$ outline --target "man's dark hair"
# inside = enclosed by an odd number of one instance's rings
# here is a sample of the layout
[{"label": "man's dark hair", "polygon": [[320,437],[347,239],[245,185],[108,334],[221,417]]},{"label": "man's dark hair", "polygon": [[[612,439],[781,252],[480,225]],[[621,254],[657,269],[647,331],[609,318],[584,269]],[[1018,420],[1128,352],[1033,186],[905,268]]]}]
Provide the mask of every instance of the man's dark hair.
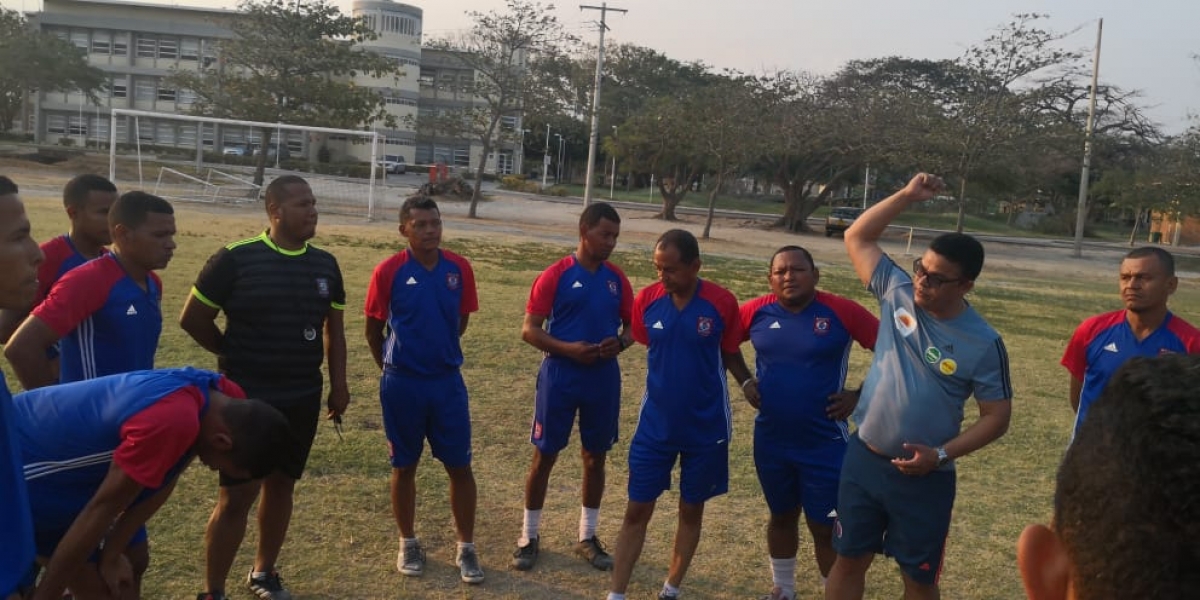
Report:
[{"label": "man's dark hair", "polygon": [[591,228],[597,226],[602,219],[606,219],[616,224],[620,225],[620,218],[616,210],[610,204],[602,202],[597,202],[591,204],[582,211],[579,222],[580,226]]},{"label": "man's dark hair", "polygon": [[970,235],[958,233],[949,233],[938,236],[930,243],[930,249],[949,260],[960,268],[963,278],[972,281],[976,280],[981,272],[984,262],[984,249],[981,243]]},{"label": "man's dark hair", "polygon": [[806,249],[800,246],[794,245],[788,245],[782,247],[775,251],[770,260],[768,265],[769,273],[772,268],[775,258],[781,254],[792,252],[798,252],[802,254],[809,263],[811,268],[815,269],[816,267],[815,262],[810,252]]},{"label": "man's dark hair", "polygon": [[172,215],[174,213],[172,205],[163,198],[141,191],[131,191],[122,195],[115,201],[108,214],[109,226],[113,227],[119,224],[131,229],[137,228],[146,221],[148,214],[153,213]]},{"label": "man's dark hair", "polygon": [[309,185],[305,179],[296,175],[283,175],[275,179],[268,185],[264,195],[266,205],[278,204],[286,198],[286,188],[291,185],[296,184]]},{"label": "man's dark hair", "polygon": [[13,180],[6,176],[0,175],[0,196],[7,195],[15,195],[19,193],[18,185]]},{"label": "man's dark hair", "polygon": [[1191,597],[1200,587],[1200,393],[1200,356],[1168,354],[1131,359],[1114,375],[1100,398],[1091,406],[1058,472],[1054,525],[1072,561],[1076,597],[1094,599]]},{"label": "man's dark hair", "polygon": [[1153,256],[1157,258],[1159,262],[1164,268],[1168,277],[1175,277],[1175,263],[1173,255],[1169,252],[1161,248],[1149,246],[1136,248],[1125,255],[1124,259],[1139,259]]},{"label": "man's dark hair", "polygon": [[402,224],[409,219],[412,210],[418,209],[429,210],[437,210],[440,215],[440,210],[435,200],[430,196],[423,194],[417,194],[407,197],[399,211],[399,221]]},{"label": "man's dark hair", "polygon": [[233,444],[229,455],[236,466],[246,470],[253,479],[260,479],[272,473],[283,464],[285,456],[299,443],[292,431],[286,418],[279,410],[260,400],[250,399],[229,401],[221,408],[221,417],[230,432]]},{"label": "man's dark hair", "polygon": [[698,242],[694,235],[688,231],[681,229],[672,229],[663,233],[658,239],[654,248],[663,248],[672,247],[676,248],[679,253],[681,261],[685,263],[692,263],[699,259],[699,249]]},{"label": "man's dark hair", "polygon": [[114,193],[118,192],[116,186],[109,180],[102,176],[94,174],[81,174],[68,181],[63,190],[63,206],[72,206],[78,208],[83,208],[91,191]]}]

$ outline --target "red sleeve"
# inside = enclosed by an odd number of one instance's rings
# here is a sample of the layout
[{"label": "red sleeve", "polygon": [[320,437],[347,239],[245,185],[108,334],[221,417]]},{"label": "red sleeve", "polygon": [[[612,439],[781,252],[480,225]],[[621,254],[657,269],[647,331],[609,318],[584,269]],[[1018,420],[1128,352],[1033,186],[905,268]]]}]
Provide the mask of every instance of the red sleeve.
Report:
[{"label": "red sleeve", "polygon": [[460,268],[462,276],[462,283],[463,289],[460,309],[461,315],[467,315],[478,311],[479,307],[477,289],[472,267],[467,259],[456,254],[450,253],[451,258]]},{"label": "red sleeve", "polygon": [[222,375],[218,380],[217,385],[217,390],[232,398],[246,399],[247,395],[243,388],[235,382]]},{"label": "red sleeve", "polygon": [[743,327],[736,298],[732,293],[722,288],[714,300],[718,311],[725,325],[721,342],[722,351],[729,354],[738,352],[745,335],[745,328]]},{"label": "red sleeve", "polygon": [[63,261],[73,253],[70,246],[64,242],[63,236],[58,236],[40,245],[45,260],[38,266],[38,287],[33,306],[37,306],[48,296],[51,289],[57,281]]},{"label": "red sleeve", "polygon": [[818,291],[816,300],[830,307],[854,340],[863,348],[874,351],[879,327],[879,319],[867,309],[856,302],[845,297]]},{"label": "red sleeve", "polygon": [[66,273],[54,286],[45,300],[33,310],[32,314],[40,319],[53,329],[61,337],[66,336],[89,316],[103,307],[114,283],[125,274],[114,261],[98,259],[85,264]]},{"label": "red sleeve", "polygon": [[167,474],[190,450],[199,435],[200,424],[199,412],[204,400],[201,391],[194,386],[186,386],[168,395],[129,418],[121,427],[121,441],[114,453],[113,462],[135,481],[144,487],[153,489],[161,487]]},{"label": "red sleeve", "polygon": [[534,281],[526,307],[526,313],[543,317],[547,317],[551,315],[558,284],[562,274],[570,265],[571,256],[556,262],[541,273]]},{"label": "red sleeve", "polygon": [[364,304],[364,312],[367,317],[386,322],[390,312],[390,295],[395,276],[400,266],[404,264],[407,253],[402,252],[386,259],[377,265],[370,280]]},{"label": "red sleeve", "polygon": [[741,305],[739,309],[740,322],[742,330],[742,336],[741,341],[744,342],[749,340],[751,325],[756,314],[762,307],[777,301],[775,294],[769,294],[751,300]]},{"label": "red sleeve", "polygon": [[1099,331],[1124,318],[1124,311],[1116,311],[1091,317],[1083,321],[1074,332],[1065,349],[1064,354],[1060,362],[1075,379],[1083,381],[1086,373],[1087,361],[1086,353],[1088,344],[1093,340]]},{"label": "red sleeve", "polygon": [[609,267],[618,275],[621,288],[621,300],[619,308],[619,317],[623,323],[630,323],[632,319],[633,296],[631,284],[627,277],[621,269],[615,265],[608,263]]},{"label": "red sleeve", "polygon": [[633,301],[631,325],[631,334],[634,340],[644,345],[649,345],[648,333],[644,321],[644,313],[647,307],[655,300],[663,295],[661,283],[655,283],[640,291]]},{"label": "red sleeve", "polygon": [[1200,354],[1200,331],[1187,322],[1175,315],[1172,315],[1172,319],[1168,324],[1168,329],[1178,337],[1185,347],[1187,354]]}]

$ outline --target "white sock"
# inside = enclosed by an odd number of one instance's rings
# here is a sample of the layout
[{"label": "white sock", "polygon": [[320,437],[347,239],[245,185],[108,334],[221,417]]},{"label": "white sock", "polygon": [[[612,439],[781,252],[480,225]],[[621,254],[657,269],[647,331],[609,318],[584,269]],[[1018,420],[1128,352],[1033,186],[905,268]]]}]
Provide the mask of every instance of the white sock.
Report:
[{"label": "white sock", "polygon": [[607,595],[606,600],[626,600],[626,597],[624,593],[619,594],[615,592],[610,591]]},{"label": "white sock", "polygon": [[819,578],[820,584],[822,589],[825,589],[827,586],[827,577],[823,575],[822,574]]},{"label": "white sock", "polygon": [[680,589],[672,585],[665,581],[662,590],[662,594],[669,596],[678,596],[680,593]]},{"label": "white sock", "polygon": [[579,531],[580,541],[588,540],[595,536],[598,520],[599,508],[595,508],[581,507],[581,511],[579,525]]},{"label": "white sock", "polygon": [[403,547],[419,546],[419,539],[416,537],[411,538],[407,538],[401,537],[401,542]]},{"label": "white sock", "polygon": [[475,544],[472,542],[457,542],[457,552],[460,556],[463,552],[463,551],[468,549],[473,550],[475,549]]},{"label": "white sock", "polygon": [[781,592],[789,597],[794,597],[795,591],[795,570],[797,561],[796,557],[782,559],[771,557],[770,562],[773,585],[780,588]]},{"label": "white sock", "polygon": [[518,541],[518,545],[522,547],[528,545],[531,540],[538,537],[542,513],[541,509],[535,510],[525,509],[522,534]]}]

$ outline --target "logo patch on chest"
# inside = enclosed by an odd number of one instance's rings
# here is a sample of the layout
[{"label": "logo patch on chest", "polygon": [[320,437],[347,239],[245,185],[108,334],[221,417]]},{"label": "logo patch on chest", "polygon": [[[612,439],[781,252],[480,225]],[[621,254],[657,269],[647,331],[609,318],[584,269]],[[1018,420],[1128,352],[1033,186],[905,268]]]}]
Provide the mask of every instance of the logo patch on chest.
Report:
[{"label": "logo patch on chest", "polygon": [[917,327],[917,320],[905,307],[899,307],[894,312],[894,320],[896,328],[902,337],[907,337],[916,331]]},{"label": "logo patch on chest", "polygon": [[711,335],[713,331],[713,319],[710,317],[702,317],[704,316],[698,318],[697,325],[697,332],[700,336],[707,337]]},{"label": "logo patch on chest", "polygon": [[814,320],[813,330],[816,335],[827,335],[830,329],[830,319],[827,317],[816,317]]},{"label": "logo patch on chest", "polygon": [[608,280],[607,285],[608,289],[613,296],[617,296],[619,292],[619,287],[617,281],[613,280]]},{"label": "logo patch on chest", "polygon": [[446,278],[446,283],[448,290],[455,291],[459,289],[461,284],[461,279],[459,273],[447,273]]},{"label": "logo patch on chest", "polygon": [[316,278],[317,290],[319,297],[323,298],[329,298],[330,294],[330,288],[328,278]]}]

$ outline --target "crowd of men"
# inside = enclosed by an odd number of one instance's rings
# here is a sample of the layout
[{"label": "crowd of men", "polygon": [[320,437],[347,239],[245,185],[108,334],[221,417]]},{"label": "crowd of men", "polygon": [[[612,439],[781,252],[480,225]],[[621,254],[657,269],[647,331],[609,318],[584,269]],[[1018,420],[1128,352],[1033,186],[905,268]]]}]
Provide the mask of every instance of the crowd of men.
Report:
[{"label": "crowd of men", "polygon": [[[545,269],[533,282],[520,337],[545,355],[537,374],[523,520],[510,567],[530,571],[538,561],[549,476],[578,421],[582,474],[576,556],[610,576],[608,600],[623,600],[658,501],[678,471],[678,515],[668,572],[658,599],[677,600],[701,537],[705,503],[728,491],[732,423],[728,376],[755,410],[753,458],[769,516],[766,535],[772,584],[765,600],[796,600],[801,514],[811,537],[817,574],[827,600],[863,598],[868,569],[878,553],[896,560],[906,600],[936,599],[956,490],[955,462],[1005,435],[1014,397],[1003,339],[967,300],[983,270],[985,248],[969,234],[939,235],[907,271],[884,253],[878,240],[902,211],[941,192],[941,178],[920,173],[898,192],[865,212],[844,235],[853,271],[879,303],[878,315],[854,301],[819,289],[820,269],[807,249],[785,245],[767,262],[768,293],[742,303],[720,284],[701,277],[700,244],[686,229],[663,232],[652,248],[657,281],[636,293],[622,270],[609,260],[620,235],[620,215],[607,203],[592,203],[579,216],[577,249]],[[196,458],[221,474],[217,501],[205,532],[204,600],[225,600],[228,577],[257,500],[258,546],[244,585],[263,600],[291,599],[276,566],[291,521],[295,483],[302,477],[321,415],[338,423],[350,403],[345,328],[346,286],[335,256],[308,243],[316,235],[317,200],[304,178],[280,176],[265,189],[266,230],[217,250],[198,274],[179,319],[184,332],[216,357],[217,369],[155,369],[164,289],[156,273],[171,261],[176,231],[172,204],[147,192],[118,193],[111,181],[81,174],[63,189],[70,231],[37,247],[15,183],[0,176],[0,344],[25,392],[14,396],[0,383],[0,599],[138,599],[150,557],[147,521],[167,501],[181,472]],[[1120,264],[1121,310],[1086,319],[1073,334],[1061,362],[1070,374],[1070,402],[1077,415],[1074,438],[1060,471],[1053,525],[1028,527],[1019,544],[1019,565],[1030,598],[1181,597],[1198,583],[1196,458],[1200,458],[1200,359],[1200,332],[1166,308],[1178,284],[1172,254],[1154,247],[1131,251]],[[380,375],[379,396],[391,465],[390,498],[399,536],[396,567],[406,577],[424,574],[427,554],[416,532],[416,471],[426,443],[447,473],[460,579],[478,585],[485,577],[474,541],[477,497],[461,339],[480,304],[470,260],[442,248],[443,218],[434,199],[418,195],[402,203],[398,229],[406,247],[377,265],[366,290],[364,335]],[[647,378],[628,454],[627,504],[611,555],[597,532],[608,454],[618,439],[622,381],[617,356],[636,343],[647,347]],[[875,353],[861,388],[847,387],[849,356],[855,344]],[[1111,534],[1110,525],[1135,521],[1156,553]],[[965,403],[974,397],[979,417],[963,429]],[[740,351],[747,340],[756,351],[753,371]]]}]

